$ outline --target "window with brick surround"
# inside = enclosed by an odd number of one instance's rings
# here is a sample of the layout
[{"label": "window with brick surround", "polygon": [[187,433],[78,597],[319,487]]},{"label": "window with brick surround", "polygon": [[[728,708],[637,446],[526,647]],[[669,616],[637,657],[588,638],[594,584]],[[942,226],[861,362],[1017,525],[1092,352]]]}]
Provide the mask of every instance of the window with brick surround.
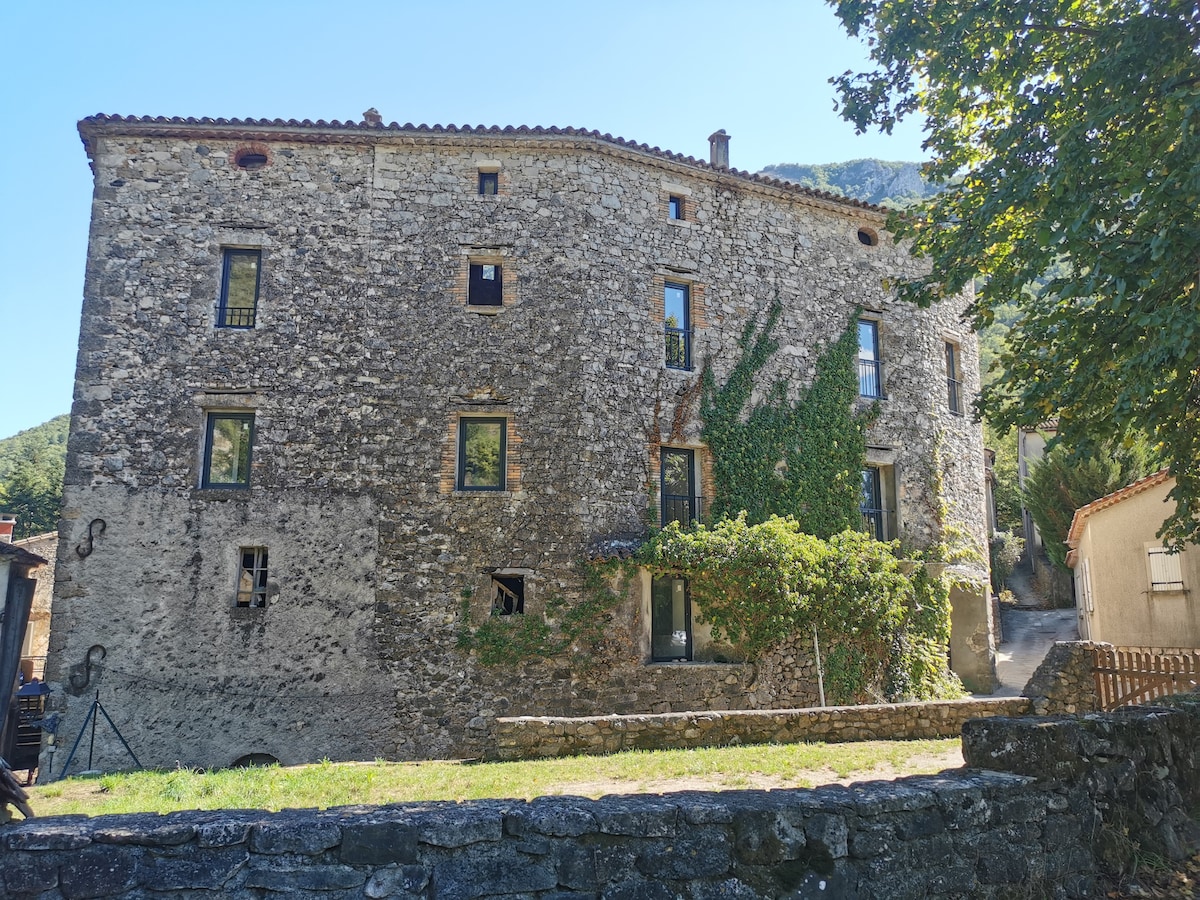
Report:
[{"label": "window with brick surround", "polygon": [[502,491],[506,490],[507,419],[502,417],[462,417],[458,423],[458,442],[456,488],[460,491]]},{"label": "window with brick surround", "polygon": [[205,488],[249,488],[251,455],[255,416],[251,413],[212,412],[207,415],[201,486]]},{"label": "window with brick surround", "polygon": [[673,220],[683,220],[685,217],[685,210],[684,199],[682,196],[670,195],[668,199],[668,217]]},{"label": "window with brick surround", "polygon": [[668,281],[664,283],[663,301],[664,305],[665,359],[668,368],[692,370],[691,336],[691,305],[690,288],[687,284]]},{"label": "window with brick surround", "polygon": [[659,452],[660,462],[660,485],[661,521],[664,528],[669,522],[677,521],[686,526],[699,519],[701,514],[701,499],[697,494],[696,454],[694,450],[670,447],[661,447]]},{"label": "window with brick surround", "polygon": [[217,317],[217,327],[249,329],[255,327],[259,292],[261,265],[261,250],[227,248],[223,252],[222,278]]},{"label": "window with brick surround", "polygon": [[498,193],[499,181],[499,173],[494,171],[480,171],[478,175],[478,194],[492,197]]},{"label": "window with brick surround", "polygon": [[502,266],[497,263],[477,263],[471,262],[469,266],[468,291],[467,303],[471,306],[492,306],[497,307],[503,305]]},{"label": "window with brick surround", "polygon": [[268,553],[266,547],[242,547],[239,551],[240,562],[235,601],[235,606],[243,608],[262,608],[266,606],[267,596]]}]

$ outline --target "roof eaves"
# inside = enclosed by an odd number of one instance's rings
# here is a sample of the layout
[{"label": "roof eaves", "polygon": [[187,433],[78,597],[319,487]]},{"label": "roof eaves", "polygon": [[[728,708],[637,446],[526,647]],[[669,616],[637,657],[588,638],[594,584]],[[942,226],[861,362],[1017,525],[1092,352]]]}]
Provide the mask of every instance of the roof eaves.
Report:
[{"label": "roof eaves", "polygon": [[1068,547],[1074,549],[1078,546],[1087,518],[1100,510],[1110,507],[1167,481],[1171,477],[1169,468],[1165,468],[1083,506],[1075,511],[1066,541]]}]

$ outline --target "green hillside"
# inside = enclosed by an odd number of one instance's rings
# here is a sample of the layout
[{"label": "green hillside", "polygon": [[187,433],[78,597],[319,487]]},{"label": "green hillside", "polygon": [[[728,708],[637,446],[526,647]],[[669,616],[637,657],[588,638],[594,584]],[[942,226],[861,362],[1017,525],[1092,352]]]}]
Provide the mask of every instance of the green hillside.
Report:
[{"label": "green hillside", "polygon": [[921,164],[914,162],[892,162],[873,159],[862,159],[845,162],[817,165],[790,163],[771,165],[764,168],[760,174],[789,180],[808,187],[896,209],[903,209],[935,193],[937,189],[925,182],[921,174]]},{"label": "green hillside", "polygon": [[69,416],[64,414],[45,423],[0,441],[0,512],[16,515],[18,519],[15,535],[17,539],[57,530],[65,466],[66,445],[69,426]]}]

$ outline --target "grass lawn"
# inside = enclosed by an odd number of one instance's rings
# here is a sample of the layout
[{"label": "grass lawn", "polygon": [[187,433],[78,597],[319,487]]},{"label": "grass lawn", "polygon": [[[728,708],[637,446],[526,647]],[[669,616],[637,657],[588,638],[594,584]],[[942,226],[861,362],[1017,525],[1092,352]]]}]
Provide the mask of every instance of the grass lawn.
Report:
[{"label": "grass lawn", "polygon": [[881,741],[841,744],[801,744],[623,753],[604,757],[576,757],[539,761],[466,764],[449,761],[413,763],[320,763],[312,765],[203,771],[184,769],[76,777],[29,789],[31,806],[38,817],[79,813],[90,815],[136,812],[166,812],[191,809],[250,808],[273,810],[416,801],[522,798],[561,794],[597,797],[612,793],[650,793],[698,789],[790,788],[936,772],[962,765],[960,740]]}]

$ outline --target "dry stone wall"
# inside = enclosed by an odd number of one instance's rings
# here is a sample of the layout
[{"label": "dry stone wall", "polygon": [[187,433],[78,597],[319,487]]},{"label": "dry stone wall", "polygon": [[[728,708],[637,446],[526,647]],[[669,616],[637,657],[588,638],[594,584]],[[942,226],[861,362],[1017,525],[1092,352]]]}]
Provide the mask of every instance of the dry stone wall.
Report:
[{"label": "dry stone wall", "polygon": [[[926,310],[896,302],[882,285],[916,265],[885,233],[874,247],[858,241],[859,228],[882,229],[881,213],[601,138],[565,135],[97,118],[80,123],[96,179],[66,486],[51,671],[66,736],[77,732],[96,689],[144,764],[227,764],[245,749],[292,762],[316,758],[480,755],[493,717],[805,705],[815,694],[801,658],[760,693],[751,669],[648,665],[646,599],[632,589],[583,667],[568,659],[490,668],[456,646],[460,628],[487,615],[494,569],[524,577],[526,615],[541,616],[551,598],[580,601],[577,561],[599,538],[642,536],[657,501],[659,444],[702,450],[696,399],[697,373],[666,368],[661,315],[664,279],[691,284],[695,301],[694,357],[724,379],[738,356],[737,339],[777,293],[784,303],[778,350],[763,375],[797,390],[811,380],[818,355],[860,307],[879,320],[886,395],[869,438],[875,460],[891,468],[899,530],[917,546],[932,538],[932,448],[941,440],[942,481],[953,518],[983,543],[982,445],[977,426],[947,412],[943,341],[959,339],[966,392],[978,389],[978,354],[954,301]],[[454,424],[472,414],[508,420],[508,491],[453,491]],[[200,488],[206,414],[214,410],[254,414],[250,488],[238,491]],[[258,319],[252,329],[214,327],[223,250],[262,249]],[[232,610],[239,547],[268,547],[272,593],[266,610]],[[471,260],[501,264],[506,302],[483,315],[462,303]],[[98,519],[107,527],[86,559],[72,552]],[[478,172],[499,168],[500,194],[478,194]],[[666,218],[667,195],[685,196],[685,221]],[[124,758],[117,744],[100,736],[108,766]],[[238,166],[239,152],[267,159],[258,169]]]},{"label": "dry stone wall", "polygon": [[1094,898],[1097,871],[1127,865],[1130,851],[1181,858],[1200,838],[1188,811],[1200,803],[1196,755],[1200,742],[1200,697],[1176,698],[1175,709],[1150,708],[1082,719],[992,718],[967,723],[963,749],[972,768],[933,775],[806,790],[689,792],[590,799],[571,797],[266,812],[228,811],[32,820],[0,829],[0,891],[7,897],[73,898],[82,897],[143,898],[174,896],[373,898],[684,898],[835,897],[857,900],[937,897],[982,900],[1016,897]]}]

